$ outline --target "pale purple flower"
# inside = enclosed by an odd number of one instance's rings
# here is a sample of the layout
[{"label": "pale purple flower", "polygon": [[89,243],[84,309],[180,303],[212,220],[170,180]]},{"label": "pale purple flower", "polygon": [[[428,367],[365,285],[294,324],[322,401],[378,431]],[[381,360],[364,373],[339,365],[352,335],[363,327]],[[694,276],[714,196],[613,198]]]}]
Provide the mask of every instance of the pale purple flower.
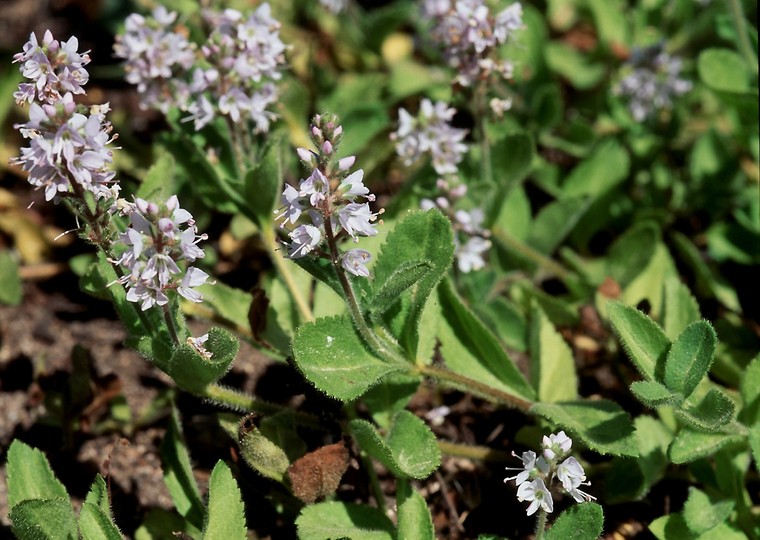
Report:
[{"label": "pale purple flower", "polygon": [[288,246],[290,259],[300,258],[305,256],[315,249],[322,242],[322,234],[318,228],[312,225],[304,224],[293,230],[289,235],[292,241]]},{"label": "pale purple flower", "polygon": [[[345,178],[338,188],[345,198],[352,201],[359,197],[363,197],[370,201],[374,201],[375,197],[363,183],[363,170],[359,169]],[[345,170],[349,167],[341,167],[340,162],[338,166],[339,170]]]},{"label": "pale purple flower", "polygon": [[281,196],[281,202],[283,206],[283,210],[276,215],[275,220],[280,221],[282,226],[287,222],[294,224],[298,220],[305,208],[299,201],[300,195],[299,191],[292,186],[286,185]]},{"label": "pale purple flower", "polygon": [[127,299],[133,302],[141,302],[143,311],[155,305],[163,306],[168,303],[167,291],[174,289],[182,296],[194,302],[200,302],[202,298],[195,288],[207,282],[209,276],[202,270],[190,266],[184,273],[176,261],[185,260],[191,262],[206,255],[197,243],[208,238],[205,234],[199,235],[191,214],[180,206],[176,196],[171,196],[166,202],[160,205],[138,198],[132,203],[121,203],[122,212],[130,218],[130,226],[120,237],[121,242],[126,248],[116,261],[124,270],[124,276],[117,280],[128,288]]},{"label": "pale purple flower", "polygon": [[371,255],[368,251],[361,249],[353,249],[344,253],[341,259],[341,265],[350,273],[356,276],[363,277],[369,277],[370,273],[366,265],[371,259]]},{"label": "pale purple flower", "polygon": [[372,223],[376,218],[376,214],[372,213],[368,203],[349,203],[338,211],[339,222],[345,231],[356,241],[358,241],[357,236],[373,236],[377,234],[377,229]]},{"label": "pale purple flower", "polygon": [[473,236],[468,239],[464,245],[459,244],[456,246],[455,255],[458,267],[461,272],[466,273],[479,270],[485,267],[486,263],[483,255],[490,249],[491,245],[490,241],[479,236]]}]

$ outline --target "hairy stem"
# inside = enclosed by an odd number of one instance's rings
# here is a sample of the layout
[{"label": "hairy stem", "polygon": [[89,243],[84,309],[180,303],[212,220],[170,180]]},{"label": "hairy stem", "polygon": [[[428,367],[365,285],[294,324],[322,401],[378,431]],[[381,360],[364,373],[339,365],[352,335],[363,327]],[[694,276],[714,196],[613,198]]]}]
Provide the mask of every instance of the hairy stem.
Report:
[{"label": "hairy stem", "polygon": [[504,463],[509,461],[511,457],[507,452],[482,446],[461,444],[448,441],[438,440],[437,443],[440,451],[444,454],[457,457],[488,462]]},{"label": "hairy stem", "polygon": [[168,303],[162,307],[163,316],[168,330],[174,344],[179,346],[180,342],[175,322],[170,311]]},{"label": "hairy stem", "polygon": [[502,404],[511,407],[517,408],[527,413],[531,408],[533,404],[529,401],[497,389],[470,378],[448,370],[431,366],[421,365],[416,365],[414,369],[417,373],[431,378],[443,384],[448,384],[462,390],[479,396],[492,402]]},{"label": "hairy stem", "polygon": [[287,407],[260,400],[246,394],[218,384],[211,384],[204,389],[200,396],[212,402],[229,408],[259,413],[263,415],[271,415],[286,410],[291,411],[295,422],[302,426],[321,431],[325,431],[325,427],[316,416],[306,413],[293,410]]},{"label": "hairy stem", "polygon": [[535,540],[542,540],[546,527],[547,513],[545,509],[541,507],[537,516],[536,529]]},{"label": "hairy stem", "polygon": [[565,281],[571,276],[571,272],[565,267],[526,244],[508,234],[504,231],[497,228],[492,231],[494,239],[505,247],[510,249],[516,252],[530,260],[546,271]]},{"label": "hairy stem", "polygon": [[479,84],[474,96],[476,116],[476,121],[481,152],[481,178],[487,185],[491,185],[493,181],[493,173],[492,168],[490,143],[486,127],[487,109],[486,96],[487,86],[485,82]]}]

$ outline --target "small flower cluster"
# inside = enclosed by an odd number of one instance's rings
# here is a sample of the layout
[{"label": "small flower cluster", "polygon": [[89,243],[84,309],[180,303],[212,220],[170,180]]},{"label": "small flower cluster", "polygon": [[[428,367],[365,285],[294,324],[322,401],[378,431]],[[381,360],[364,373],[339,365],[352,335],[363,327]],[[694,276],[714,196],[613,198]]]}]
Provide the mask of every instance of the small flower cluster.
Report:
[{"label": "small flower cluster", "polygon": [[78,39],[72,36],[68,41],[60,42],[54,39],[51,32],[47,30],[43,37],[42,44],[38,43],[36,35],[32,33],[29,40],[23,47],[23,51],[14,55],[13,62],[23,62],[21,69],[22,75],[33,82],[20,84],[18,91],[13,95],[19,105],[25,102],[32,103],[36,100],[53,105],[60,101],[65,93],[85,94],[83,87],[90,77],[84,66],[90,62],[89,51],[78,54]]},{"label": "small flower cluster", "polygon": [[39,188],[44,188],[46,201],[56,199],[66,192],[81,198],[84,192],[91,192],[97,199],[117,197],[118,189],[111,166],[113,160],[112,151],[108,146],[116,137],[111,135],[112,126],[106,119],[108,104],[93,107],[89,110],[73,101],[73,94],[85,94],[83,86],[88,80],[88,73],[82,66],[90,62],[87,53],[77,53],[78,41],[75,36],[62,43],[54,39],[50,31],[46,31],[41,46],[33,32],[21,53],[14,55],[14,62],[22,62],[21,72],[32,83],[21,83],[15,95],[18,103],[31,102],[29,122],[15,126],[29,142],[28,146],[21,149],[21,155],[10,161],[29,173],[27,181]]},{"label": "small flower cluster", "polygon": [[395,141],[397,154],[403,159],[405,165],[410,165],[421,158],[426,154],[430,154],[435,171],[440,175],[457,174],[458,165],[467,149],[467,145],[462,142],[467,134],[466,130],[453,127],[451,122],[456,111],[443,102],[432,103],[429,99],[422,99],[417,117],[413,116],[404,108],[399,109],[399,126],[397,131],[391,134],[391,139]]},{"label": "small flower cluster", "polygon": [[524,451],[521,457],[523,468],[507,468],[507,470],[516,470],[520,471],[517,475],[506,478],[504,482],[515,480],[517,487],[517,497],[519,501],[531,501],[527,511],[527,515],[532,515],[540,508],[547,512],[552,512],[554,507],[551,489],[555,480],[559,480],[563,491],[572,496],[576,502],[595,500],[593,496],[580,490],[580,486],[591,485],[586,480],[585,471],[579,462],[572,456],[565,458],[571,449],[572,440],[562,430],[558,433],[543,437],[542,446],[542,455],[538,457],[534,451]]},{"label": "small flower cluster", "polygon": [[367,250],[353,249],[339,254],[336,241],[345,236],[349,236],[357,243],[360,236],[373,236],[377,234],[375,222],[378,214],[372,212],[369,203],[376,198],[363,183],[363,170],[349,171],[355,161],[355,155],[338,159],[337,152],[342,136],[342,128],[333,115],[315,115],[310,128],[310,137],[316,148],[317,152],[299,147],[297,153],[303,164],[311,171],[308,176],[300,180],[298,189],[287,184],[281,198],[283,207],[275,216],[283,228],[286,224],[295,225],[303,215],[311,222],[296,226],[289,234],[291,241],[287,245],[289,257],[295,259],[303,257],[312,253],[329,258],[354,276],[369,277],[369,271],[365,265],[372,257]]},{"label": "small flower cluster", "polygon": [[506,42],[514,33],[522,27],[522,5],[516,2],[493,17],[484,0],[426,0],[423,9],[424,16],[433,23],[432,36],[442,48],[449,65],[457,70],[456,82],[464,86],[471,86],[495,73],[506,79],[511,79],[514,67],[510,61],[497,59],[495,53],[498,46]]},{"label": "small flower cluster", "polygon": [[684,94],[691,90],[693,84],[689,81],[679,77],[682,64],[681,60],[662,51],[660,45],[645,49],[633,49],[628,62],[632,71],[620,81],[614,90],[616,94],[627,97],[629,101],[629,109],[634,119],[639,122],[644,120],[660,109],[672,107],[673,98]]},{"label": "small flower cluster", "polygon": [[182,296],[193,302],[200,302],[202,297],[194,288],[206,283],[209,275],[196,267],[188,267],[184,275],[175,261],[184,260],[192,263],[206,254],[196,245],[202,240],[208,239],[206,234],[198,235],[196,226],[191,214],[180,207],[176,196],[172,196],[163,204],[159,205],[137,198],[134,203],[126,203],[120,211],[130,219],[130,226],[119,238],[127,248],[116,262],[127,272],[118,281],[127,287],[127,300],[141,303],[142,310],[146,310],[154,305],[165,306],[168,302],[167,290],[175,290]]},{"label": "small flower cluster", "polygon": [[460,271],[465,273],[483,268],[485,264],[483,255],[491,246],[488,231],[483,228],[484,212],[478,208],[469,210],[455,209],[456,203],[466,195],[467,187],[459,181],[457,176],[458,166],[467,150],[467,146],[463,141],[467,134],[466,130],[453,127],[450,123],[456,111],[442,102],[433,103],[427,99],[423,99],[417,117],[413,116],[403,108],[399,110],[399,129],[390,136],[396,143],[396,151],[406,165],[411,165],[427,154],[431,156],[434,170],[441,176],[436,183],[440,195],[432,199],[423,199],[420,206],[425,211],[436,207],[449,216],[455,229],[455,253]]},{"label": "small flower cluster", "polygon": [[125,69],[127,82],[136,85],[141,97],[141,106],[156,108],[166,113],[173,104],[186,102],[189,92],[188,85],[182,78],[195,62],[195,45],[189,42],[184,34],[172,29],[177,17],[177,13],[167,11],[165,7],[158,5],[149,18],[136,13],[129,15],[125,22],[125,33],[115,37],[114,51],[115,56],[126,60]]},{"label": "small flower cluster", "polygon": [[272,17],[269,3],[263,3],[248,17],[233,9],[227,9],[222,12],[204,11],[204,19],[211,30],[205,43],[199,48],[188,41],[181,29],[173,28],[177,14],[158,7],[150,18],[134,14],[127,19],[126,34],[118,37],[114,48],[116,56],[126,59],[127,81],[137,85],[145,105],[167,112],[172,105],[191,114],[185,120],[193,120],[196,131],[203,128],[218,115],[227,116],[234,124],[246,120],[252,121],[257,132],[266,132],[276,115],[266,109],[276,101],[278,93],[275,81],[281,78],[285,47],[279,36],[280,23]]},{"label": "small flower cluster", "polygon": [[[176,262],[182,259],[191,262],[203,257],[204,253],[196,244],[207,236],[198,234],[192,216],[180,207],[176,195],[160,206],[138,198],[134,204],[118,197],[120,188],[112,169],[113,155],[108,145],[116,138],[106,115],[109,111],[109,104],[91,106],[89,110],[73,101],[73,93],[84,94],[83,86],[88,80],[87,72],[81,67],[90,61],[86,53],[77,53],[78,40],[74,37],[60,44],[47,30],[41,46],[33,33],[21,53],[15,56],[15,61],[24,63],[21,69],[25,77],[32,79],[32,83],[23,83],[16,95],[20,102],[31,101],[29,122],[15,126],[29,142],[29,146],[21,149],[21,155],[10,161],[28,171],[28,181],[34,186],[45,189],[45,198],[52,201],[67,196],[86,218],[88,224],[102,229],[91,239],[107,250],[119,247],[112,243],[116,233],[105,225],[116,210],[130,217],[131,226],[118,238],[127,248],[118,260],[112,262],[120,265],[129,272],[117,281],[128,287],[127,300],[142,303],[143,311],[154,305],[164,305],[169,301],[165,291],[174,289],[187,299],[198,302],[202,296],[192,289],[207,281],[208,274],[192,266],[183,274]],[[93,211],[86,203],[86,193],[92,194],[98,203]]]}]

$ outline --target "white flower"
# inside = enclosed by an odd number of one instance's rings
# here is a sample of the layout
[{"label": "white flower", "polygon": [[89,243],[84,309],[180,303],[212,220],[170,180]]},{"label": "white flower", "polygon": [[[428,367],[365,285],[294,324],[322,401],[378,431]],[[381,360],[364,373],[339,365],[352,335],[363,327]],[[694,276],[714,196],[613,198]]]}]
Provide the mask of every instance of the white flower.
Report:
[{"label": "white flower", "polygon": [[517,497],[519,501],[532,501],[526,511],[528,516],[534,514],[540,506],[547,512],[553,512],[553,500],[551,494],[545,485],[542,479],[536,478],[534,480],[520,484],[517,491]]},{"label": "white flower", "polygon": [[491,246],[491,242],[478,236],[471,236],[463,246],[459,245],[456,250],[456,255],[458,267],[461,272],[466,273],[475,270],[481,270],[486,264],[483,254],[489,250]]},{"label": "white flower", "polygon": [[586,478],[584,469],[574,457],[569,457],[557,467],[557,477],[560,481],[565,491],[571,495],[577,502],[581,502],[594,500],[596,498],[578,489],[580,485],[590,485],[590,482],[585,482]]},{"label": "white flower", "polygon": [[371,222],[375,220],[376,216],[371,211],[368,203],[349,203],[337,213],[341,225],[352,238],[356,241],[358,240],[357,235],[368,236],[373,236],[377,234],[377,230]]},{"label": "white flower", "polygon": [[552,434],[548,436],[544,436],[542,442],[543,450],[543,454],[546,459],[550,461],[561,458],[569,451],[572,446],[572,440],[566,435],[564,431],[561,431],[556,434]]}]

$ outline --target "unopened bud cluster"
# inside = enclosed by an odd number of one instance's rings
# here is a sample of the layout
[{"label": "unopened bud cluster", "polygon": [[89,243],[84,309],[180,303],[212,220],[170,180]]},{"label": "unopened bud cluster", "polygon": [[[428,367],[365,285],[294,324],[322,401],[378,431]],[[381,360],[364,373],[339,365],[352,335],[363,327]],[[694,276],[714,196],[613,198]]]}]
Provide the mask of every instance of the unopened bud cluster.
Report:
[{"label": "unopened bud cluster", "polygon": [[505,79],[511,79],[514,67],[511,61],[497,58],[497,49],[522,27],[522,6],[518,3],[512,4],[494,16],[484,0],[425,0],[423,8],[424,16],[433,23],[432,37],[440,46],[450,66],[457,71],[456,82],[464,86],[472,86],[477,82],[486,79],[494,73]]},{"label": "unopened bud cluster", "polygon": [[[331,244],[343,237],[351,237],[355,243],[362,236],[373,236],[377,234],[375,222],[377,214],[372,212],[369,203],[376,198],[363,183],[363,169],[348,173],[355,161],[355,155],[338,159],[337,154],[344,130],[333,115],[315,115],[309,133],[316,150],[297,148],[298,157],[311,173],[300,181],[298,188],[286,185],[281,198],[283,207],[276,215],[281,227],[296,226],[289,234],[290,241],[287,245],[289,257],[295,259],[314,254],[338,260],[345,270],[356,276],[369,277],[369,272],[365,264],[372,258],[367,250],[354,249],[338,254],[332,253]],[[297,224],[300,220],[308,223]]]},{"label": "unopened bud cluster", "polygon": [[572,446],[572,440],[562,430],[558,433],[543,437],[541,455],[537,456],[535,452],[529,451],[523,452],[521,457],[523,468],[506,468],[512,470],[520,471],[517,475],[506,478],[504,482],[515,480],[517,487],[517,497],[520,502],[529,500],[530,504],[526,511],[528,515],[532,515],[540,508],[549,513],[553,511],[554,505],[552,492],[557,480],[563,491],[573,497],[576,502],[595,500],[593,496],[580,490],[580,486],[591,485],[586,480],[585,471],[577,459],[571,456],[567,457]]},{"label": "unopened bud cluster", "polygon": [[280,78],[286,48],[279,36],[280,23],[271,16],[271,7],[265,2],[247,17],[232,8],[221,12],[205,10],[203,16],[210,30],[207,40],[199,46],[186,39],[187,30],[175,24],[177,15],[160,6],[155,9],[151,18],[135,14],[128,16],[125,35],[117,36],[114,48],[116,56],[126,59],[127,82],[136,84],[146,106],[153,107],[166,113],[172,105],[191,114],[184,119],[193,121],[196,131],[210,123],[217,116],[225,116],[234,123],[250,121],[257,132],[266,132],[276,115],[267,109],[277,100],[278,91],[274,82]]}]

